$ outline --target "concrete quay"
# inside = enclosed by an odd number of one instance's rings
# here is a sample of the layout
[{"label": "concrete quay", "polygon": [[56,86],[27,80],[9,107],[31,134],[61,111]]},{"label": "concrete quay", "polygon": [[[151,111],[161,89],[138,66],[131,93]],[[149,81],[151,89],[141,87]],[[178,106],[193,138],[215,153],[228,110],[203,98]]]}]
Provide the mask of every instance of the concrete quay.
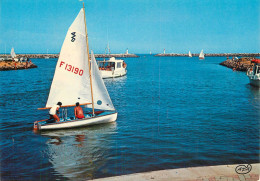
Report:
[{"label": "concrete quay", "polygon": [[[58,58],[59,56],[59,54],[16,54],[17,57],[15,58],[22,58],[20,57],[27,58],[32,58],[36,59],[39,58],[43,59],[48,58]],[[95,57],[98,58],[107,58],[112,57],[121,58],[136,57],[140,57],[134,54],[95,54]],[[10,58],[10,55],[6,56]],[[0,57],[3,56],[5,55],[0,55]]]},{"label": "concrete quay", "polygon": [[212,166],[196,167],[184,168],[164,170],[154,171],[142,173],[138,173],[127,175],[103,178],[98,179],[94,179],[94,181],[259,181],[260,169],[260,162],[255,164],[246,164],[226,165]]},{"label": "concrete quay", "polygon": [[[260,53],[205,53],[204,56],[207,57],[205,56],[212,57],[222,57],[220,56],[229,57],[247,57],[245,56],[250,57],[259,57],[260,55]],[[184,54],[172,53],[162,54],[164,53],[160,54],[156,54],[155,56],[160,56],[162,57],[167,56],[165,57],[170,56],[177,56],[175,57],[182,56],[180,57],[184,56],[187,56],[188,58],[188,54]],[[198,54],[192,54],[193,57],[197,57],[200,55]]]}]

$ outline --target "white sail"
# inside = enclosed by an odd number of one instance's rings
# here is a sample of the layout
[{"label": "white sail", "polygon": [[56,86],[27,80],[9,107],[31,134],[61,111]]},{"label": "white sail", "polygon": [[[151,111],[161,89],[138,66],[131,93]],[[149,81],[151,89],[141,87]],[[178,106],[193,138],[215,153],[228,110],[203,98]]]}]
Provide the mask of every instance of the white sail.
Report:
[{"label": "white sail", "polygon": [[93,51],[91,51],[91,65],[92,83],[93,91],[94,105],[95,109],[110,110],[115,110],[105,85],[99,71],[95,57]]},{"label": "white sail", "polygon": [[78,15],[70,27],[65,38],[60,54],[57,64],[50,91],[48,99],[45,107],[51,107],[57,104],[57,102],[62,102],[62,105],[69,105],[77,103],[75,102],[84,103],[91,103],[91,94],[89,74],[88,63],[88,59],[86,41],[86,36],[84,18],[84,13],[82,8]]},{"label": "white sail", "polygon": [[204,54],[202,49],[199,55],[199,59],[204,59]]},{"label": "white sail", "polygon": [[14,51],[14,48],[11,49],[11,53],[10,53],[12,58],[16,57],[16,55]]},{"label": "white sail", "polygon": [[190,51],[189,52],[189,57],[192,57],[192,55]]}]

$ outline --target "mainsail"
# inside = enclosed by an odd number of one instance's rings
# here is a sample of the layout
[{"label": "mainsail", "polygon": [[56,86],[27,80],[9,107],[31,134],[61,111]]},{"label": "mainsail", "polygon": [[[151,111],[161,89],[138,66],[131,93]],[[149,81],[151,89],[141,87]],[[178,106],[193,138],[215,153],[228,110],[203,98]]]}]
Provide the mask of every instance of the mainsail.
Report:
[{"label": "mainsail", "polygon": [[204,54],[202,49],[199,55],[199,58],[202,59],[204,59]]},{"label": "mainsail", "polygon": [[190,51],[189,52],[189,57],[192,57],[192,55]]},{"label": "mainsail", "polygon": [[[59,58],[57,64],[46,107],[51,107],[61,101],[63,106],[72,105],[79,101],[80,104],[87,103],[92,103],[91,95],[90,78],[88,64],[88,60],[89,60],[87,52],[86,33],[84,23],[84,12],[82,8],[78,15],[70,27],[68,31],[61,50]],[[94,105],[95,109],[110,110],[115,110],[99,71],[93,52],[91,54],[91,71]]]},{"label": "mainsail", "polygon": [[16,55],[14,51],[14,48],[11,49],[11,53],[10,53],[12,58],[16,57]]},{"label": "mainsail", "polygon": [[84,23],[84,12],[82,8],[74,21],[68,30],[67,34],[64,41],[57,64],[50,91],[48,99],[45,107],[51,107],[57,104],[57,102],[62,102],[62,105],[71,105],[77,102],[81,103],[91,103],[91,97],[90,84],[88,64],[88,58],[86,40],[86,35]]}]

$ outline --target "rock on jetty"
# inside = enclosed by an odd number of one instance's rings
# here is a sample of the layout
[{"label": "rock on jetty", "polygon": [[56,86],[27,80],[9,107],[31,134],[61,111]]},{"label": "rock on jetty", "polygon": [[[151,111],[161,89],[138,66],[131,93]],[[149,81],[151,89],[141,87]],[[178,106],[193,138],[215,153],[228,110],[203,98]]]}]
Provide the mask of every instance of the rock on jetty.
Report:
[{"label": "rock on jetty", "polygon": [[[33,68],[37,68],[37,66],[31,62],[32,63],[28,62],[23,62],[7,61],[1,61],[0,64],[0,71],[14,70],[25,69]],[[27,67],[26,65],[27,63]]]},{"label": "rock on jetty", "polygon": [[251,59],[252,61],[253,57],[241,57],[243,58],[235,59],[228,59],[225,61],[220,63],[220,65],[227,66],[225,67],[232,68],[233,70],[242,71],[246,71],[254,65],[251,63]]},{"label": "rock on jetty", "polygon": [[131,57],[135,58],[140,57],[134,54],[95,54],[95,57],[98,58],[108,58],[112,57],[119,58],[126,58]]}]

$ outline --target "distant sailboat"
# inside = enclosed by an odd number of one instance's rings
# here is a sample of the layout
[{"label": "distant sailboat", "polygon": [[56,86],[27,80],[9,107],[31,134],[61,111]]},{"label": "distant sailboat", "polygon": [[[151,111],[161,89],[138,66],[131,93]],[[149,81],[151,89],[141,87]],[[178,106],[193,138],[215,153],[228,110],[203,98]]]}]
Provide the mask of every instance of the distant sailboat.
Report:
[{"label": "distant sailboat", "polygon": [[150,56],[152,54],[151,50],[150,52]]},{"label": "distant sailboat", "polygon": [[11,58],[16,61],[18,61],[18,58],[16,58],[16,55],[14,51],[14,48],[12,47],[11,51],[10,55],[11,53]]},{"label": "distant sailboat", "polygon": [[189,57],[192,57],[192,55],[190,51],[189,52]]},{"label": "distant sailboat", "polygon": [[11,52],[12,53],[10,53],[12,58],[15,58],[16,56],[15,51],[14,53],[14,48],[12,46]]},{"label": "distant sailboat", "polygon": [[203,49],[202,49],[199,55],[199,59],[204,59],[204,56]]},{"label": "distant sailboat", "polygon": [[108,56],[111,52],[109,47],[109,43],[108,43],[106,48],[105,49],[105,54],[108,54]]},{"label": "distant sailboat", "polygon": [[46,55],[45,59],[49,59],[48,52],[48,48],[47,51],[47,57]]}]

